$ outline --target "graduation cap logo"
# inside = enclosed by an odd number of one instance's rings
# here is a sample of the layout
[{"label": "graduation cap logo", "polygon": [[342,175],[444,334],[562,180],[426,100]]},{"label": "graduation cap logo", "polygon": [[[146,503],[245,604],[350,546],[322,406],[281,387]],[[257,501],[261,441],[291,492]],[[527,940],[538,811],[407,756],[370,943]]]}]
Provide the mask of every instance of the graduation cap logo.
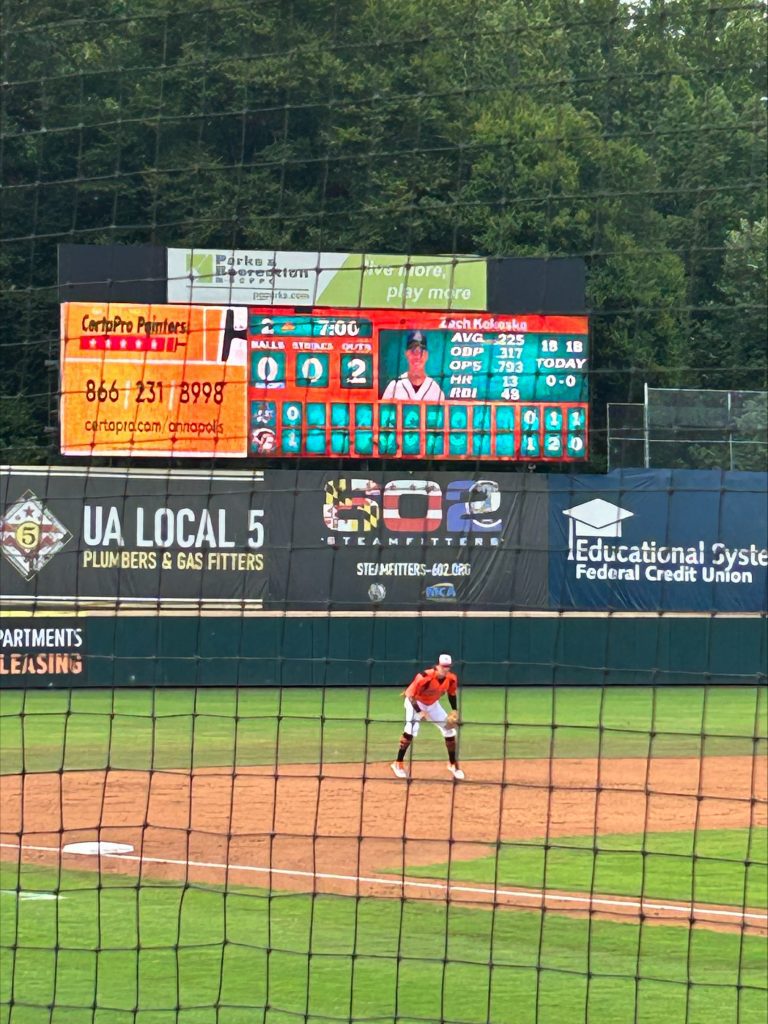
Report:
[{"label": "graduation cap logo", "polygon": [[602,499],[598,498],[562,511],[569,519],[569,561],[574,559],[575,538],[580,537],[606,537],[617,538],[622,536],[622,521],[633,516],[632,512]]}]

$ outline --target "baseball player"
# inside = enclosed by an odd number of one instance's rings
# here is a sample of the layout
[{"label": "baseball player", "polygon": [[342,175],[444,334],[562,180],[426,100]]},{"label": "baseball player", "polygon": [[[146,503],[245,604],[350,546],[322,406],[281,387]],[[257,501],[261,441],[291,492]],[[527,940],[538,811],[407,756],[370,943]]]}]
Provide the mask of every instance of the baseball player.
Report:
[{"label": "baseball player", "polygon": [[[456,780],[463,780],[465,776],[456,759],[456,737],[459,720],[457,695],[458,689],[457,676],[451,671],[452,657],[444,653],[439,656],[437,664],[418,673],[404,692],[405,724],[396,760],[390,765],[392,772],[399,778],[407,778],[407,771],[404,765],[405,756],[414,737],[418,734],[422,720],[430,720],[440,730],[444,738],[449,760],[447,767]],[[440,698],[446,693],[451,709],[450,715],[441,705]]]},{"label": "baseball player", "polygon": [[408,368],[404,374],[387,384],[382,397],[385,400],[440,402],[445,401],[445,395],[436,380],[426,374],[426,366],[428,358],[426,333],[417,330],[407,334],[405,351]]}]

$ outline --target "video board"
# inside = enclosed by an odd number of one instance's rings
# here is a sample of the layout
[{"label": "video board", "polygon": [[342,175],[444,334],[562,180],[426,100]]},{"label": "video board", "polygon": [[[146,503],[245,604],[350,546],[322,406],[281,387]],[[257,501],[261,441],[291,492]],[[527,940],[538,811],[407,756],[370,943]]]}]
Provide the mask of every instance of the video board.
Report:
[{"label": "video board", "polygon": [[589,334],[586,317],[538,316],[330,309],[306,311],[294,309],[249,310],[249,453],[315,457],[329,456],[584,461],[588,451]]},{"label": "video board", "polygon": [[588,455],[589,339],[587,317],[292,307],[226,307],[68,303],[62,307],[61,386],[62,453],[143,456],[182,455],[440,459],[584,461]]}]

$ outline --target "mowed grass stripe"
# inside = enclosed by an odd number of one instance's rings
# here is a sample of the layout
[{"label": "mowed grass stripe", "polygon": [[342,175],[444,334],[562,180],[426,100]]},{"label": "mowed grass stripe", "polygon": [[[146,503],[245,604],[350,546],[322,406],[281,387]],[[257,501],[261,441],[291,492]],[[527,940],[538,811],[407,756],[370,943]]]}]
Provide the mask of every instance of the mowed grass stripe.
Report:
[{"label": "mowed grass stripe", "polygon": [[85,872],[56,872],[5,864],[0,871],[3,887],[66,894],[58,902],[21,901],[4,894],[0,926],[0,1019],[5,1024],[37,1024],[82,1021],[95,1002],[99,1024],[240,1023],[249,1020],[278,1024],[299,1019],[315,1024],[329,1019],[374,1022],[445,1020],[469,1024],[535,1021],[539,1024],[613,1024],[636,1006],[639,1024],[722,1024],[723,1019],[763,1024],[767,982],[764,940],[697,929],[610,923],[548,912],[471,910],[438,902],[300,895],[143,882],[124,876],[99,876]]},{"label": "mowed grass stripe", "polygon": [[496,855],[408,869],[413,877],[450,878],[451,882],[606,894],[760,908],[768,906],[768,836],[764,828],[707,830],[667,833],[600,835],[596,844],[593,836],[557,837],[544,844],[544,840],[501,844]]},{"label": "mowed grass stripe", "polygon": [[[388,689],[241,689],[0,691],[0,772],[9,773],[111,768],[138,770],[283,763],[379,762],[391,760],[402,728],[401,682]],[[564,757],[614,757],[750,755],[768,753],[768,702],[766,688],[652,688],[648,687],[551,689],[465,687],[462,691],[462,756],[465,760]],[[425,729],[413,749],[417,760],[443,756],[441,739],[434,729]]]}]

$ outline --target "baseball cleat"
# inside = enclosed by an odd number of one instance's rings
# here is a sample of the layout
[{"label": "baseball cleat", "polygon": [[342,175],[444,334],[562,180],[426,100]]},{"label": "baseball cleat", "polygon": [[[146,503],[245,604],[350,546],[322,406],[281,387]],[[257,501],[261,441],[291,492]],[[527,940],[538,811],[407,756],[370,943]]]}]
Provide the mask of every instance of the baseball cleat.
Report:
[{"label": "baseball cleat", "polygon": [[465,775],[463,771],[459,768],[451,764],[449,764],[447,769],[451,772],[455,779],[460,781],[465,779]]},{"label": "baseball cleat", "polygon": [[394,762],[390,764],[390,768],[394,775],[400,778],[404,779],[408,777],[407,772],[403,766],[398,762]]}]

